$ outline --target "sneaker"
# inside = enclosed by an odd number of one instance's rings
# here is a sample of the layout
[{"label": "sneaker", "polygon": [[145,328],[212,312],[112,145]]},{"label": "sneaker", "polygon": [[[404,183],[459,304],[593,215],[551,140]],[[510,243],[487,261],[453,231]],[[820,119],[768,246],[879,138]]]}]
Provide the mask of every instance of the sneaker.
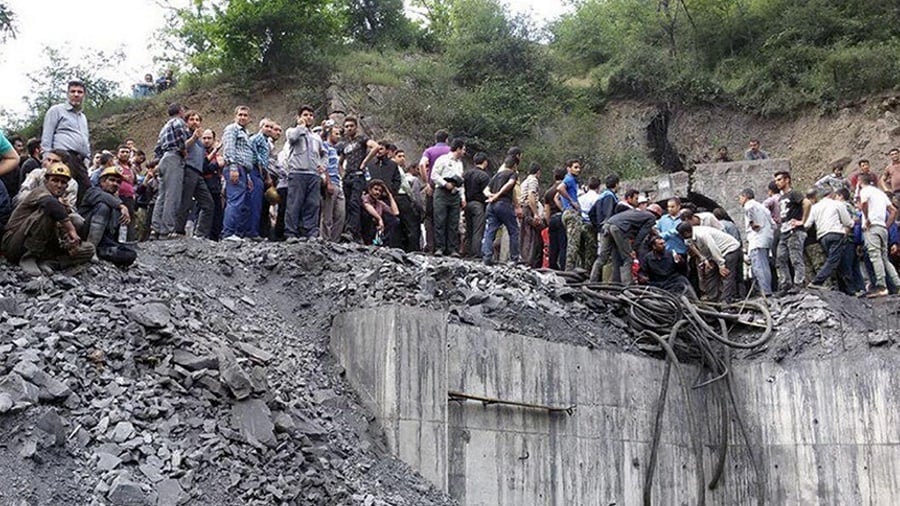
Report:
[{"label": "sneaker", "polygon": [[824,286],[825,285],[810,282],[807,286],[807,288],[817,290],[825,290],[828,288]]},{"label": "sneaker", "polygon": [[441,257],[443,256],[443,252],[439,250],[435,250],[434,255],[436,257]]},{"label": "sneaker", "polygon": [[886,288],[876,288],[866,294],[866,298],[878,298],[886,296],[890,294]]},{"label": "sneaker", "polygon": [[494,264],[494,262],[492,258],[484,258],[483,260],[483,264],[487,266],[493,266]]},{"label": "sneaker", "polygon": [[182,239],[186,236],[183,234],[173,232],[173,233],[168,234],[165,239],[172,240],[177,240]]},{"label": "sneaker", "polygon": [[450,255],[451,257],[456,258],[460,258],[462,257],[461,253],[457,251],[453,251]]},{"label": "sneaker", "polygon": [[238,243],[243,242],[243,238],[240,237],[236,235],[231,235],[226,237],[222,240],[232,242],[236,242]]}]

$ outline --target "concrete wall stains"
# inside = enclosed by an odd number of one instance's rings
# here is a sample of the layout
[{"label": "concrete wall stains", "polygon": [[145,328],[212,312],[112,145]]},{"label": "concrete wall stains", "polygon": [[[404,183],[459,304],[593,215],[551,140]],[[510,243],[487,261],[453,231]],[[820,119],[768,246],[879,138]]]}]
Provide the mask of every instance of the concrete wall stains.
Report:
[{"label": "concrete wall stains", "polygon": [[[465,505],[640,505],[663,364],[660,360],[626,354],[595,350],[507,333],[447,324],[446,315],[412,308],[390,307],[336,317],[332,331],[332,351],[347,370],[347,377],[384,427],[391,450]],[[896,409],[900,380],[896,372],[900,357],[884,354],[846,354],[824,359],[781,362],[757,361],[734,364],[734,379],[741,413],[751,432],[752,448],[760,464],[767,504],[816,504],[891,505],[900,495],[900,410]],[[687,411],[692,405],[702,430],[704,470],[708,480],[715,462],[720,418],[716,397],[707,389],[695,390],[690,399],[684,399],[673,375],[666,408],[660,454],[653,489],[654,504],[677,506],[697,503],[696,464],[687,427]],[[707,504],[721,505],[756,504],[757,488],[749,453],[729,412],[728,455],[724,477],[717,490],[706,490]],[[547,405],[578,405],[575,415],[500,405],[447,401],[448,391]],[[685,378],[693,382],[699,371],[687,367]]]}]

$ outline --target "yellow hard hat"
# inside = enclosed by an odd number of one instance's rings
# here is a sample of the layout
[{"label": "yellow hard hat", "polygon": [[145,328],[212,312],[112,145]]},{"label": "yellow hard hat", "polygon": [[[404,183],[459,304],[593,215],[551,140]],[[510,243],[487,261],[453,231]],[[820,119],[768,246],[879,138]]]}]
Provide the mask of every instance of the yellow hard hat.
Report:
[{"label": "yellow hard hat", "polygon": [[69,167],[63,163],[57,162],[51,165],[46,171],[44,175],[45,179],[51,176],[57,176],[64,177],[71,180],[71,173]]},{"label": "yellow hard hat", "polygon": [[123,177],[121,172],[116,166],[112,166],[104,169],[101,173],[99,177],[101,179],[108,176],[115,176],[121,179]]},{"label": "yellow hard hat", "polygon": [[272,186],[267,189],[264,195],[266,201],[270,204],[281,204],[281,195],[277,191],[276,187]]}]

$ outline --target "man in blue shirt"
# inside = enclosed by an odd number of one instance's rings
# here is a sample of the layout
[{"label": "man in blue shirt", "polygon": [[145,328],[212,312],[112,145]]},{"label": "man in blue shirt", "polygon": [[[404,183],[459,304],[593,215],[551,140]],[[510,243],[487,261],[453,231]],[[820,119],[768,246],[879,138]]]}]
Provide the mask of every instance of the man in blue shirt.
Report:
[{"label": "man in blue shirt", "polygon": [[565,227],[568,247],[566,253],[566,270],[572,270],[577,267],[577,259],[581,254],[576,246],[579,242],[582,225],[581,210],[578,201],[578,176],[581,171],[581,161],[576,159],[566,160],[566,167],[567,173],[562,182],[556,187],[562,206],[562,220]]},{"label": "man in blue shirt", "polygon": [[222,236],[226,240],[241,241],[246,230],[249,211],[248,196],[253,187],[253,182],[249,179],[248,172],[253,168],[256,158],[250,144],[249,137],[246,128],[250,121],[250,109],[246,106],[238,106],[235,110],[235,122],[225,127],[222,136],[223,155],[225,164],[223,172],[225,183],[226,204],[224,216]]},{"label": "man in blue shirt", "polygon": [[661,217],[657,223],[657,227],[660,237],[664,239],[666,244],[666,251],[671,254],[674,252],[676,258],[682,266],[686,265],[683,260],[687,253],[687,245],[677,231],[677,227],[682,221],[679,216],[681,211],[681,200],[677,197],[673,197],[668,200],[667,205],[667,214]]}]

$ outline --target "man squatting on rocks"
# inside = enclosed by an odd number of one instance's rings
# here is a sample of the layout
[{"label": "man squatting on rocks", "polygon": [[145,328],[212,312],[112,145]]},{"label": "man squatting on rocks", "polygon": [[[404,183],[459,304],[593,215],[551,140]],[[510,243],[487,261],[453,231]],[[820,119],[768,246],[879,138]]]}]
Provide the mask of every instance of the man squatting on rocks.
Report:
[{"label": "man squatting on rocks", "polygon": [[[217,240],[311,240],[375,242],[412,251],[434,251],[436,255],[478,256],[488,264],[496,262],[496,238],[502,226],[511,240],[510,260],[536,267],[547,265],[554,269],[590,269],[592,280],[642,282],[687,292],[684,280],[699,274],[693,289],[708,300],[733,299],[742,295],[740,283],[740,233],[721,209],[709,212],[674,198],[666,202],[668,214],[633,188],[618,197],[619,177],[609,174],[600,193],[598,176],[588,178],[588,188],[580,187],[581,161],[573,158],[546,193],[540,188],[540,166],[532,163],[523,182],[518,176],[522,150],[513,146],[497,174],[491,174],[488,154],[475,154],[475,168],[467,168],[466,143],[439,129],[417,164],[405,166],[405,152],[384,139],[377,143],[364,135],[358,119],[331,117],[317,125],[314,106],[302,105],[279,151],[282,127],[266,116],[253,136],[246,130],[252,118],[250,108],[239,105],[218,142],[215,130],[202,128],[201,114],[176,103],[168,107],[169,118],[160,131],[152,162],[145,168],[143,152],[126,143],[112,157],[97,153],[96,159],[111,159],[107,167],[95,167],[93,186],[83,160],[91,156],[88,125],[81,108],[86,94],[82,81],[68,82],[66,102],[48,109],[41,138],[19,143],[28,149],[19,162],[10,142],[0,144],[0,226],[9,215],[16,215],[3,239],[4,256],[33,270],[77,263],[91,246],[91,255],[128,266],[135,249],[121,241],[120,227],[127,227],[127,235],[150,224],[151,238],[180,239],[190,229],[193,237]],[[832,284],[844,292],[879,297],[900,289],[895,263],[900,256],[893,193],[900,184],[900,151],[892,149],[882,178],[873,172],[868,160],[859,160],[859,169],[845,179],[839,169],[817,183],[819,199],[810,199],[793,189],[790,172],[775,173],[765,204],[757,203],[753,189],[745,189],[737,196],[745,213],[747,253],[755,293],[765,296]],[[808,268],[803,255],[807,229],[814,230],[826,260],[820,269]],[[151,223],[134,225],[134,202],[153,195]],[[768,158],[755,138],[744,157],[752,160]],[[50,221],[61,232],[59,246],[47,239]],[[45,228],[23,230],[23,220],[39,221]],[[458,232],[462,210],[466,214],[464,241]],[[767,266],[777,264],[777,278]]]}]

